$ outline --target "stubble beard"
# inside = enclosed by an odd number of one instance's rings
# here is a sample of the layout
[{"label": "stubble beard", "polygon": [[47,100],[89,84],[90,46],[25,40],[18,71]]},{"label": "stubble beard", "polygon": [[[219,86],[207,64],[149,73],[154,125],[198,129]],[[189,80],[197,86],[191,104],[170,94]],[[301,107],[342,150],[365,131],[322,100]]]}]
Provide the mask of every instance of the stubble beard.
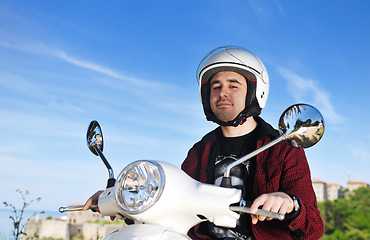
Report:
[{"label": "stubble beard", "polygon": [[[224,122],[227,122],[233,120],[237,115],[237,113],[235,113],[235,110],[233,105],[231,101],[227,100],[220,100],[216,102],[216,104],[215,108],[211,107],[212,110],[216,117],[220,120]],[[222,101],[226,101],[227,102],[231,104],[229,106],[221,107],[217,107],[217,104]]]}]

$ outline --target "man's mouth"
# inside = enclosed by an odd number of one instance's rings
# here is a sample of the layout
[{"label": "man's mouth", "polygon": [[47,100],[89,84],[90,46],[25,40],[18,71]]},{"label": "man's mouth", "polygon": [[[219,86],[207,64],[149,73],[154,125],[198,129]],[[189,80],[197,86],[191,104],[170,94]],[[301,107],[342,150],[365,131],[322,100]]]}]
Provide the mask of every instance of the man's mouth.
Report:
[{"label": "man's mouth", "polygon": [[232,103],[230,101],[226,100],[219,100],[218,102],[217,100],[216,106],[219,107],[227,107],[232,105]]}]

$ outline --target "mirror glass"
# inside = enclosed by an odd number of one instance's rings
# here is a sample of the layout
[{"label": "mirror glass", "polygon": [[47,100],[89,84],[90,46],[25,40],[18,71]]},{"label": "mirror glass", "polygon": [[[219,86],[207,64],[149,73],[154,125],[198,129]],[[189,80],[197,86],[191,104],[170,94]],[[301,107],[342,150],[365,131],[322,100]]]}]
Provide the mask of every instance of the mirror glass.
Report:
[{"label": "mirror glass", "polygon": [[280,118],[279,123],[279,131],[281,135],[285,134],[290,138],[286,141],[293,147],[298,147],[307,148],[312,146],[318,142],[322,137],[325,129],[323,116],[321,114],[316,108],[310,105],[306,104],[295,104],[284,111]]},{"label": "mirror glass", "polygon": [[103,137],[101,128],[98,122],[96,121],[92,121],[89,126],[87,132],[86,139],[87,137],[87,144],[91,152],[92,152],[96,155],[98,155],[98,154],[94,148],[94,146],[98,147],[102,152],[103,150]]}]

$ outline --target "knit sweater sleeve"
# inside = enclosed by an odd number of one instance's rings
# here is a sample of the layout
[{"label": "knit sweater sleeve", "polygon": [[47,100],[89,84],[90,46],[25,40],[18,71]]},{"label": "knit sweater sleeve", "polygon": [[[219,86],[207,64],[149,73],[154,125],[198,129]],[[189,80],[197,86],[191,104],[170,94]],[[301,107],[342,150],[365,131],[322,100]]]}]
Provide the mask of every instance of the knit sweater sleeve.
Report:
[{"label": "knit sweater sleeve", "polygon": [[281,179],[281,185],[280,187],[283,192],[297,196],[300,202],[301,212],[294,220],[287,222],[289,228],[293,235],[304,235],[303,239],[319,239],[323,234],[323,223],[317,205],[316,197],[313,189],[309,167],[305,154],[303,149],[292,148],[290,152],[286,156],[283,167],[284,169]]},{"label": "knit sweater sleeve", "polygon": [[209,161],[209,157],[211,146],[216,134],[217,128],[204,136],[199,142],[195,143],[191,149],[190,149],[186,158],[182,164],[181,169],[187,173],[192,178],[203,183],[207,183],[207,177]]},{"label": "knit sweater sleeve", "polygon": [[318,239],[323,235],[323,222],[320,216],[320,213],[317,207],[316,197],[312,185],[310,172],[308,163],[303,149],[292,148],[283,142],[258,155],[261,163],[257,169],[257,180],[255,184],[256,188],[255,190],[256,197],[263,193],[284,192],[291,195],[295,195],[299,200],[301,209],[299,215],[292,220],[285,220],[283,223],[276,220],[260,222],[257,225],[253,226],[255,235],[257,239]]}]

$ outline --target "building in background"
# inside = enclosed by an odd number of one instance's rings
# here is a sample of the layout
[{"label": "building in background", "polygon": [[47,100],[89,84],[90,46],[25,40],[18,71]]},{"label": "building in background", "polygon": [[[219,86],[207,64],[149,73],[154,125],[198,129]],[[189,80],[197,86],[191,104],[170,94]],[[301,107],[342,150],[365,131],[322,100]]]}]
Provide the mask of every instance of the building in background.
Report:
[{"label": "building in background", "polygon": [[355,190],[360,187],[369,187],[369,184],[365,182],[361,181],[348,181],[347,184],[348,191],[351,192]]},{"label": "building in background", "polygon": [[331,201],[332,201],[339,198],[343,198],[344,196],[344,189],[340,184],[336,183],[326,183],[327,189],[327,199]]},{"label": "building in background", "polygon": [[327,194],[327,184],[323,181],[319,179],[314,179],[312,182],[314,191],[318,202],[320,202],[324,201],[328,199]]},{"label": "building in background", "polygon": [[346,193],[350,193],[360,187],[370,187],[368,183],[360,181],[348,181],[347,184],[347,189],[344,189],[344,187],[337,183],[327,183],[319,179],[314,179],[312,182],[314,191],[316,195],[317,201],[320,202],[327,200],[328,200],[332,201],[336,199],[343,198],[346,191]]}]

